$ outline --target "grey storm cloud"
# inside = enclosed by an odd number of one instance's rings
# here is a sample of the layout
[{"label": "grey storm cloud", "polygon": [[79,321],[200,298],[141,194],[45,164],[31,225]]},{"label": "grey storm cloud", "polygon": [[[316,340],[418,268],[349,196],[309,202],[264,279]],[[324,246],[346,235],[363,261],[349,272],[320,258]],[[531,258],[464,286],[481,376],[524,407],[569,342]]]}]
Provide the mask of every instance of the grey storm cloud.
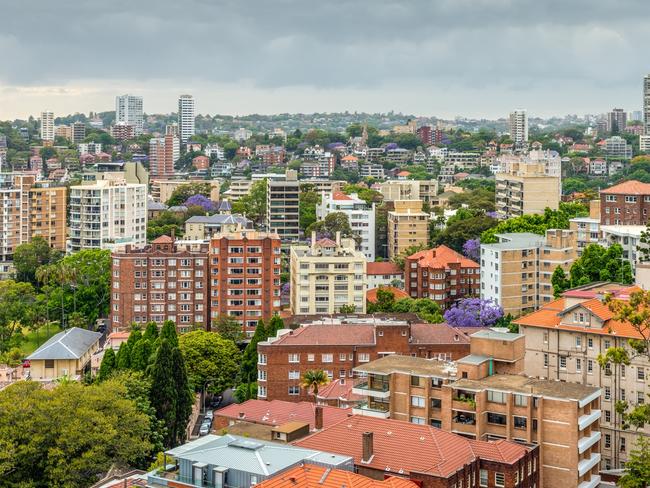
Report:
[{"label": "grey storm cloud", "polygon": [[551,98],[564,89],[584,93],[621,89],[638,91],[640,77],[650,69],[647,63],[647,34],[650,30],[650,3],[646,0],[451,0],[373,1],[339,0],[318,1],[274,0],[103,0],[26,0],[3,3],[0,51],[5,53],[5,62],[0,65],[0,84],[15,86],[53,86],[95,80],[138,80],[141,84],[165,82],[183,84],[240,83],[271,90],[295,86],[327,90],[417,86],[423,97],[434,97],[458,89],[535,92],[535,96]]}]

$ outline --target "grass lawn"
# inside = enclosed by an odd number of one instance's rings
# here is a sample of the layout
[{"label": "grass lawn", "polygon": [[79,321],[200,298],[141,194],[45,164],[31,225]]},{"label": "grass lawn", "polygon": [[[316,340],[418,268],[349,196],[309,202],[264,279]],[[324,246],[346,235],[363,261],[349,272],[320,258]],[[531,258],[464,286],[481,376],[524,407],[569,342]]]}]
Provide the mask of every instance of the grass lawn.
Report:
[{"label": "grass lawn", "polygon": [[24,334],[26,340],[21,343],[19,347],[25,356],[29,355],[56,333],[60,331],[59,325],[50,324],[49,329],[49,335],[48,332],[48,327],[43,327],[36,331],[30,331]]}]

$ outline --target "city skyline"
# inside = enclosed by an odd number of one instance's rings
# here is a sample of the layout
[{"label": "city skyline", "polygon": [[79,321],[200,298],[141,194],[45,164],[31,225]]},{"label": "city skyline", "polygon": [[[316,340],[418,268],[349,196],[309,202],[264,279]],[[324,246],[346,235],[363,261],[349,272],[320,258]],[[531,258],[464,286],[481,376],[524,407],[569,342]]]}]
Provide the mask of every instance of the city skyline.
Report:
[{"label": "city skyline", "polygon": [[[330,2],[326,5],[310,6],[291,1],[272,7],[263,3],[217,5],[194,1],[153,5],[149,2],[83,5],[72,2],[52,4],[40,2],[39,15],[33,15],[33,5],[7,4],[7,16],[13,20],[0,38],[0,45],[15,61],[0,68],[0,119],[24,118],[47,109],[59,114],[111,110],[117,94],[132,93],[144,96],[146,113],[173,113],[180,93],[191,93],[198,101],[197,114],[302,113],[332,111],[397,112],[444,117],[500,118],[516,107],[526,107],[531,116],[602,113],[614,107],[640,111],[641,80],[650,68],[643,65],[643,35],[649,23],[644,2],[630,0],[613,5],[607,2],[505,1],[494,2],[460,2],[424,2],[402,5],[385,2]],[[43,23],[71,22],[81,27],[49,36]],[[178,31],[180,41],[166,45],[160,42],[169,31]],[[603,75],[603,59],[615,60],[617,67]],[[190,13],[193,21],[176,25],[176,20]],[[61,52],[75,59],[76,63],[62,63]],[[219,36],[214,35],[215,24],[219,26]],[[32,25],[28,32],[18,26]]]}]

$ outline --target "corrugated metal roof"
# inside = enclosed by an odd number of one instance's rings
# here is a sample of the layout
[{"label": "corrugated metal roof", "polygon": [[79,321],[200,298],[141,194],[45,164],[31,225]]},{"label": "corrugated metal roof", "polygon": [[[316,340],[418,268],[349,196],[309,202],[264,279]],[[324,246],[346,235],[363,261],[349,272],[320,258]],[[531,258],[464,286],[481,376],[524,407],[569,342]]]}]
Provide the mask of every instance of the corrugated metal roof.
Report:
[{"label": "corrugated metal roof", "polygon": [[94,343],[98,341],[101,336],[101,333],[73,327],[73,328],[60,332],[52,337],[27,358],[28,360],[63,359],[78,359],[86,353]]}]

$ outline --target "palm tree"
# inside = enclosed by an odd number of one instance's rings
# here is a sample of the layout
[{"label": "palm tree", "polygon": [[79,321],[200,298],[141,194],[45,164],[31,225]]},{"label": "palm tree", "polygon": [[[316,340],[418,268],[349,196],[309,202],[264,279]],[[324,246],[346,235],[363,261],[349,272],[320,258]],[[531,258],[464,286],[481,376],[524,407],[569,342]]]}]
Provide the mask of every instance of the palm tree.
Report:
[{"label": "palm tree", "polygon": [[55,267],[52,265],[42,265],[37,268],[36,273],[36,279],[42,284],[45,291],[46,298],[45,311],[46,315],[45,319],[48,327],[48,335],[49,333],[49,327],[50,321],[49,312],[50,284],[54,281],[55,275]]},{"label": "palm tree", "polygon": [[330,380],[327,374],[322,370],[307,370],[303,375],[301,382],[301,386],[307,390],[311,390],[316,400],[316,398],[320,387],[328,384]]}]

